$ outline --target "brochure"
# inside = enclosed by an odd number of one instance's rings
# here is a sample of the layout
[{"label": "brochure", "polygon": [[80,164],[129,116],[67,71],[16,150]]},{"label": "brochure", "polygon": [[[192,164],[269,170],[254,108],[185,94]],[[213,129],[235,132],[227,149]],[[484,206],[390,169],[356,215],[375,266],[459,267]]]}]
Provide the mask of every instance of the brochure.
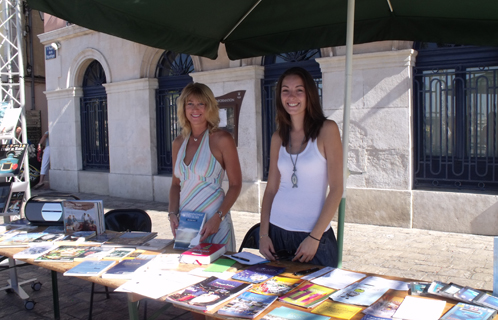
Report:
[{"label": "brochure", "polygon": [[219,310],[218,309],[218,314],[228,316],[243,318],[247,318],[251,319],[256,317],[273,303],[277,298],[277,296],[271,296],[258,294],[250,292],[245,292],[240,295],[229,302]]},{"label": "brochure", "polygon": [[205,213],[201,212],[180,212],[179,219],[179,225],[176,231],[176,236],[174,244],[174,249],[178,249],[185,250],[194,247],[199,244],[200,237],[199,233],[201,230],[206,220]]}]

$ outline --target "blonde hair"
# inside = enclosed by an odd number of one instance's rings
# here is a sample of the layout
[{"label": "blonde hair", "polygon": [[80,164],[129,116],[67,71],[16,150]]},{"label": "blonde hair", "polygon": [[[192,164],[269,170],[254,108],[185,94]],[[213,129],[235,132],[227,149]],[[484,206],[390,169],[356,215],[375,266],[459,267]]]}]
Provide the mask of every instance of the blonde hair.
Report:
[{"label": "blonde hair", "polygon": [[185,106],[189,98],[193,97],[203,102],[206,106],[204,114],[208,125],[208,129],[210,133],[217,129],[220,121],[218,104],[211,89],[203,83],[190,83],[183,89],[181,94],[177,100],[177,111],[178,121],[182,129],[181,134],[185,139],[192,131],[190,123],[185,114]]}]

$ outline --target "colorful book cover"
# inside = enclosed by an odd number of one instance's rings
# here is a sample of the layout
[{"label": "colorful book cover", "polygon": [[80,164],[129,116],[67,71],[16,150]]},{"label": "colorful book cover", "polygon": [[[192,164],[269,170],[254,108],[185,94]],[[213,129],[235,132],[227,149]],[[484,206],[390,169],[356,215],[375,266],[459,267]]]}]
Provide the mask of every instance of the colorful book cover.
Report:
[{"label": "colorful book cover", "polygon": [[391,294],[387,294],[383,296],[379,300],[364,310],[363,309],[363,313],[386,318],[391,318],[396,311],[404,300],[404,298],[402,297],[395,296]]},{"label": "colorful book cover", "polygon": [[284,272],[286,268],[282,267],[278,267],[269,265],[262,265],[254,265],[247,268],[235,274],[232,278],[233,279],[253,283],[260,283],[275,276]]},{"label": "colorful book cover", "polygon": [[493,319],[497,312],[494,310],[489,308],[472,305],[460,302],[454,306],[446,313],[439,320],[484,320]]},{"label": "colorful book cover", "polygon": [[483,292],[469,287],[465,287],[455,294],[456,298],[463,301],[464,302],[471,302],[473,301],[480,296],[483,295]]},{"label": "colorful book cover", "polygon": [[84,253],[87,249],[87,247],[81,246],[60,246],[42,255],[34,260],[36,262],[73,262],[74,258],[79,256]]},{"label": "colorful book cover", "polygon": [[74,261],[82,261],[94,257],[98,254],[102,254],[103,251],[104,253],[104,248],[103,248],[99,246],[88,246],[90,247],[85,247],[85,252],[80,255],[79,256],[74,258]]},{"label": "colorful book cover", "polygon": [[63,274],[65,276],[99,276],[103,273],[114,264],[117,262],[113,261],[98,261],[88,260],[80,263],[76,266],[70,269]]},{"label": "colorful book cover", "polygon": [[189,307],[201,310],[210,310],[223,302],[245,291],[250,285],[248,284],[235,281],[221,279],[214,277],[209,277],[203,281],[172,294],[167,297],[171,302],[185,305]]},{"label": "colorful book cover", "polygon": [[181,212],[179,216],[179,225],[176,231],[176,236],[174,244],[174,249],[186,250],[190,248],[194,247],[199,244],[200,237],[199,232],[202,228],[205,221],[205,213],[201,212]]},{"label": "colorful book cover", "polygon": [[327,300],[320,304],[310,312],[317,314],[319,314],[341,319],[350,319],[362,310],[362,307],[333,302],[334,301]]},{"label": "colorful book cover", "polygon": [[0,177],[7,177],[17,175],[19,174],[24,159],[24,155],[27,145],[25,144],[12,144],[8,145],[0,145]]},{"label": "colorful book cover", "polygon": [[260,319],[263,320],[329,320],[331,317],[311,313],[285,307],[278,307],[273,310]]},{"label": "colorful book cover", "polygon": [[25,194],[24,190],[19,192],[12,192],[11,195],[7,208],[6,213],[10,215],[14,215],[19,214]]},{"label": "colorful book cover", "polygon": [[475,299],[474,303],[497,310],[498,310],[498,297],[486,293],[480,296]]},{"label": "colorful book cover", "polygon": [[69,201],[62,201],[63,211],[64,226],[66,234],[71,234],[78,231],[95,231],[97,235],[104,233],[105,227],[103,224],[103,212],[99,205],[100,201],[82,200],[75,200]]},{"label": "colorful book cover", "polygon": [[253,286],[249,291],[260,294],[275,295],[282,295],[288,292],[303,283],[304,281],[300,279],[291,278],[276,276],[262,283],[253,285]]},{"label": "colorful book cover", "polygon": [[332,293],[337,290],[330,288],[310,283],[294,289],[279,298],[280,301],[307,308],[313,307],[324,300],[328,298]]},{"label": "colorful book cover", "polygon": [[277,296],[271,296],[258,294],[250,292],[245,292],[240,295],[232,300],[224,306],[218,311],[219,314],[229,316],[244,318],[254,318],[257,316],[274,302],[277,298]]},{"label": "colorful book cover", "polygon": [[38,243],[52,243],[55,241],[57,241],[62,239],[67,235],[63,234],[51,233],[46,233],[44,232],[42,236],[32,241],[33,244]]},{"label": "colorful book cover", "polygon": [[40,233],[19,233],[15,235],[6,239],[1,242],[0,243],[0,247],[27,247],[29,243],[30,243],[39,238],[45,235],[46,234]]},{"label": "colorful book cover", "polygon": [[[122,260],[102,274],[102,278],[112,278],[127,279],[131,279],[135,271],[144,266],[150,261],[148,260],[139,260],[136,259],[132,260]],[[105,259],[100,261],[106,261]]]},{"label": "colorful book cover", "polygon": [[226,252],[226,246],[227,245],[223,244],[201,243],[196,246],[184,252],[181,256],[181,262],[184,263],[209,264],[219,258],[222,254]]},{"label": "colorful book cover", "polygon": [[104,260],[121,260],[125,257],[129,255],[136,250],[133,248],[117,248],[115,249],[109,252],[109,253],[103,257],[101,258]]},{"label": "colorful book cover", "polygon": [[358,305],[365,306],[370,306],[384,295],[390,288],[389,283],[382,279],[378,277],[367,277],[367,278],[358,283],[354,283],[347,287],[338,291],[331,295],[331,299],[337,302],[348,304]]}]

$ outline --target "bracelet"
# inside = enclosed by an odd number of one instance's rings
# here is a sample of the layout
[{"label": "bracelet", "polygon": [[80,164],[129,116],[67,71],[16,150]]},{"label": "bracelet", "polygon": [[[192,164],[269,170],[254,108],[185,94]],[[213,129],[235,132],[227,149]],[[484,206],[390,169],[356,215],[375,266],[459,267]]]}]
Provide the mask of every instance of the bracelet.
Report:
[{"label": "bracelet", "polygon": [[168,220],[170,220],[171,216],[171,215],[175,215],[178,219],[178,215],[180,214],[173,212],[169,212],[168,215]]},{"label": "bracelet", "polygon": [[314,237],[310,234],[308,236],[313,239],[319,242],[320,242],[320,239],[318,239]]},{"label": "bracelet", "polygon": [[264,234],[259,236],[260,240],[264,237],[269,237],[269,235],[268,234]]}]

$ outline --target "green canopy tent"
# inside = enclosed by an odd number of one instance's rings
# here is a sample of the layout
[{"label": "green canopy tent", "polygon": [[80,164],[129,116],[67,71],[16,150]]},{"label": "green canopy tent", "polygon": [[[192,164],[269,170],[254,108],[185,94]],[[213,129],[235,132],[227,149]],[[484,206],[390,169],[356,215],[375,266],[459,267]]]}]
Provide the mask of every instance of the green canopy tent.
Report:
[{"label": "green canopy tent", "polygon": [[[353,44],[385,40],[404,40],[482,45],[498,45],[498,0],[416,0],[350,0],[310,0],[306,1],[286,0],[208,0],[27,0],[30,7],[48,13],[84,27],[157,48],[215,59],[221,42],[225,44],[228,56],[231,60],[301,50],[346,45],[346,59],[343,137],[344,159],[344,186],[347,180],[347,161],[349,138],[349,108],[351,99],[352,55]],[[345,200],[345,190],[339,210],[338,237],[341,265]]]}]

